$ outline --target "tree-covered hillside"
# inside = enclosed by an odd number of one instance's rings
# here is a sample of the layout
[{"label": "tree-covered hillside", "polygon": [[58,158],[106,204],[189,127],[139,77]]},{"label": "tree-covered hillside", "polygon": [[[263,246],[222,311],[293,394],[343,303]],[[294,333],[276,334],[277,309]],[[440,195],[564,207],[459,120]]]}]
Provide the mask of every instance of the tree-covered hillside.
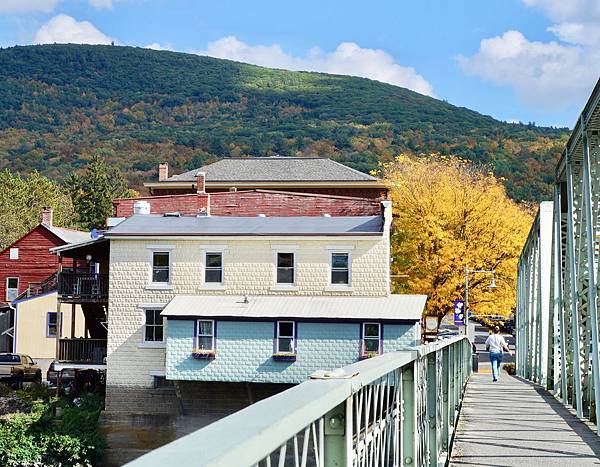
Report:
[{"label": "tree-covered hillside", "polygon": [[54,178],[63,178],[70,168],[84,167],[98,148],[106,149],[112,165],[124,170],[134,187],[156,176],[157,162],[168,161],[174,171],[188,170],[221,157],[274,155],[328,156],[363,171],[368,171],[401,152],[455,154],[463,158],[489,164],[497,176],[505,178],[509,194],[517,199],[535,200],[549,196],[554,164],[568,135],[568,131],[500,122],[490,117],[394,86],[361,78],[269,69],[223,60],[186,54],[129,47],[74,45],[46,45],[0,49],[0,169],[6,167],[25,173],[35,169]]}]

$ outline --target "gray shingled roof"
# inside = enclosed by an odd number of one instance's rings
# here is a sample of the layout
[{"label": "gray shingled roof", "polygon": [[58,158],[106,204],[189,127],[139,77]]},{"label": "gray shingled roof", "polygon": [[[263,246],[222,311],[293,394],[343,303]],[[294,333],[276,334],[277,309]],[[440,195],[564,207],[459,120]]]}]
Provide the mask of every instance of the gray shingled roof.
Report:
[{"label": "gray shingled roof", "polygon": [[76,230],[40,224],[62,240],[67,244],[83,242],[91,239],[89,232],[78,231]]},{"label": "gray shingled roof", "polygon": [[211,164],[177,175],[170,176],[166,181],[191,182],[195,181],[197,172],[206,172],[206,182],[323,182],[338,181],[355,182],[374,181],[378,179],[329,159],[323,158],[303,158],[275,156],[273,157],[241,158],[231,158],[223,159]]},{"label": "gray shingled roof", "polygon": [[293,235],[374,235],[381,234],[383,230],[383,216],[325,217],[235,217],[231,216],[223,217],[167,217],[159,215],[134,215],[108,231],[105,236],[109,238],[119,236],[142,235],[146,236],[175,235]]}]

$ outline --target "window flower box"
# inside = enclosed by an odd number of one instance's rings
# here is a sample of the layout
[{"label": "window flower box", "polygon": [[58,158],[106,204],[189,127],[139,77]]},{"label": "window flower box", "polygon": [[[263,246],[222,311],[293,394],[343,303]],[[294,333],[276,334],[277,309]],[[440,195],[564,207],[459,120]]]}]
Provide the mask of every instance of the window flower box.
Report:
[{"label": "window flower box", "polygon": [[216,352],[215,350],[197,349],[193,349],[192,353],[192,357],[195,359],[201,359],[210,360],[215,358]]},{"label": "window flower box", "polygon": [[286,353],[276,353],[272,355],[272,359],[276,361],[283,361],[292,362],[296,361],[296,354]]}]

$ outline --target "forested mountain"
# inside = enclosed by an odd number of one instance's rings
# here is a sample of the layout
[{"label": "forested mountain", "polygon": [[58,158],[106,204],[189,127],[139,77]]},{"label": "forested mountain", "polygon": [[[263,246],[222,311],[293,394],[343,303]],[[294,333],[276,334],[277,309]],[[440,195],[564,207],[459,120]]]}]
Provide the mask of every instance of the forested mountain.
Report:
[{"label": "forested mountain", "polygon": [[497,176],[505,178],[509,194],[516,199],[535,200],[549,196],[555,162],[568,135],[568,130],[507,123],[402,88],[366,79],[317,73],[277,70],[195,55],[128,47],[75,45],[45,45],[0,49],[0,167],[26,173],[35,169],[58,180],[65,177],[70,169],[83,167],[98,149],[105,153],[110,163],[124,171],[134,187],[155,176],[158,162],[168,161],[175,172],[191,169],[222,157],[275,155],[328,156],[364,172],[402,152],[451,154],[490,165]]}]

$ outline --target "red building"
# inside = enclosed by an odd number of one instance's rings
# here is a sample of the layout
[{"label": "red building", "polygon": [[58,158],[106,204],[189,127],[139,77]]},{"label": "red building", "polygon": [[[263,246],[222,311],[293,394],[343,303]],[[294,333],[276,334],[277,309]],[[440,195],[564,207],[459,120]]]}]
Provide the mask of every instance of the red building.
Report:
[{"label": "red building", "polygon": [[36,287],[57,271],[57,256],[49,252],[50,248],[83,241],[90,239],[89,233],[53,226],[53,214],[51,208],[44,208],[41,223],[22,237],[0,252],[0,301],[10,302],[30,287]]}]

